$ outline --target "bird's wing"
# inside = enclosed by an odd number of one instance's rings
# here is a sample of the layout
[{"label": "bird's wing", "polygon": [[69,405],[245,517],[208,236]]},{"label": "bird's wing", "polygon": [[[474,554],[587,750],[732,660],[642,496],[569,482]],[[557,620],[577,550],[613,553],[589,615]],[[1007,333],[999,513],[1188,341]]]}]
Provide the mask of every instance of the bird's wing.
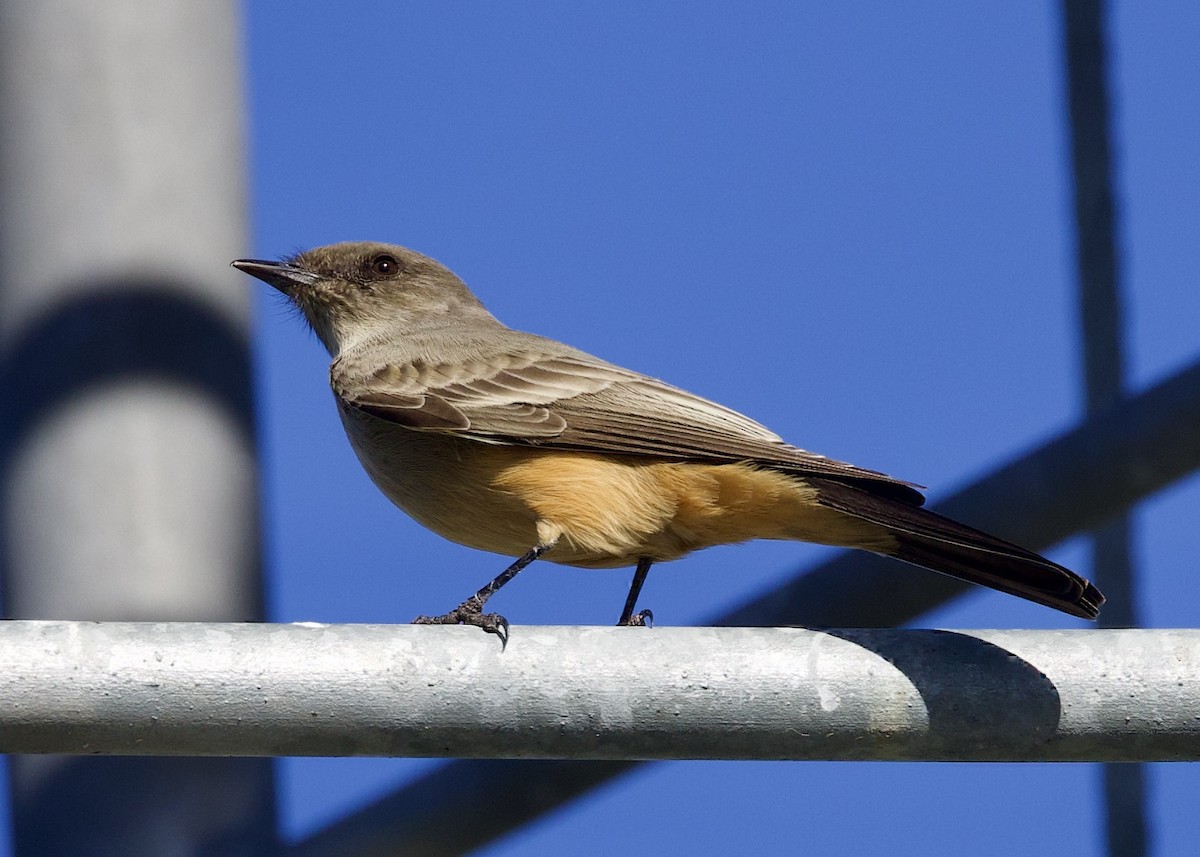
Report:
[{"label": "bird's wing", "polygon": [[447,433],[491,443],[708,461],[750,461],[791,473],[845,480],[914,505],[924,500],[912,484],[794,447],[758,423],[730,409],[650,377],[605,362],[579,351],[554,352],[531,349],[449,364],[420,361],[385,365],[364,376],[358,373],[351,383],[333,373],[335,392],[349,404],[376,417],[414,430]]}]

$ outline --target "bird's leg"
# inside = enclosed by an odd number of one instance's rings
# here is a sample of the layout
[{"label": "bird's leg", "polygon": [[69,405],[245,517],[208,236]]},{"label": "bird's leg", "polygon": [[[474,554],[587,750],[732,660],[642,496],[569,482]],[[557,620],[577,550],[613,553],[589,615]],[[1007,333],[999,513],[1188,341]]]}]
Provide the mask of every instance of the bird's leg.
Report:
[{"label": "bird's leg", "polygon": [[415,618],[412,624],[454,624],[475,625],[506,640],[508,633],[508,621],[499,613],[483,613],[483,608],[488,599],[513,578],[523,569],[547,551],[553,545],[540,545],[531,549],[515,561],[494,579],[461,604],[446,614],[435,616],[422,615]]},{"label": "bird's leg", "polygon": [[618,622],[618,626],[650,626],[653,621],[653,613],[649,610],[642,610],[635,614],[633,613],[638,597],[654,560],[644,557],[638,562],[622,614]]}]

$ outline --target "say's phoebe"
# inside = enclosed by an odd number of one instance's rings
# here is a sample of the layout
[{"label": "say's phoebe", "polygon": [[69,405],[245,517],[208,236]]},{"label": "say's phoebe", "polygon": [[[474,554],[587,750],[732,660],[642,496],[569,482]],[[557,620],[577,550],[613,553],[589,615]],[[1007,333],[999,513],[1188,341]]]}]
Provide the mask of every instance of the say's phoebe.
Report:
[{"label": "say's phoebe", "polygon": [[508,627],[502,615],[482,612],[487,599],[535,558],[594,569],[637,565],[620,624],[645,625],[650,613],[633,611],[650,566],[706,547],[761,538],[798,540],[870,550],[1087,618],[1095,618],[1105,597],[1086,579],[1030,551],[921,508],[924,498],[912,484],[797,448],[743,415],[645,375],[609,363],[556,341],[510,329],[493,317],[460,279],[440,263],[403,247],[363,242],[326,245],[282,261],[238,260],[232,265],[274,286],[296,304],[333,357],[329,376],[344,427],[362,466],[388,498],[420,523],[454,542],[518,558],[502,574],[448,614],[414,619],[419,623],[472,624],[497,633]]}]

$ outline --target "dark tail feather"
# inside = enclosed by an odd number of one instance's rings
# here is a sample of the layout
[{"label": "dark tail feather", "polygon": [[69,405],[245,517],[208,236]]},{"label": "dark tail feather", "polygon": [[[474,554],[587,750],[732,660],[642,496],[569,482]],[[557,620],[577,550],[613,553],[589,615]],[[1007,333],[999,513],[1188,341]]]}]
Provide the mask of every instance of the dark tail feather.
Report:
[{"label": "dark tail feather", "polygon": [[1011,545],[1002,554],[991,548],[983,548],[940,541],[930,537],[896,531],[895,535],[901,546],[891,556],[923,567],[1004,592],[1087,619],[1096,619],[1104,597],[1091,583],[1067,569],[1037,555]]},{"label": "dark tail feather", "polygon": [[1084,618],[1095,619],[1105,599],[1096,587],[1075,573],[1033,552],[925,509],[873,494],[854,486],[822,479],[808,479],[818,490],[820,504],[886,528],[896,540],[897,548],[888,554],[899,559],[973,583],[979,584]]}]

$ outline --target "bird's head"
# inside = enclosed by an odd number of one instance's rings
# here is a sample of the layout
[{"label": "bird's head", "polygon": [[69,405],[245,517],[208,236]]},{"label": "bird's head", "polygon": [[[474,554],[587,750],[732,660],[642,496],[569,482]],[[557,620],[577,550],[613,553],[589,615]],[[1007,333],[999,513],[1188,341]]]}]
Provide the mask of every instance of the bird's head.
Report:
[{"label": "bird's head", "polygon": [[232,266],[268,283],[289,298],[302,313],[331,354],[336,355],[354,345],[382,337],[394,337],[440,327],[454,327],[470,317],[496,322],[460,279],[441,263],[401,246],[372,242],[346,242],[315,248],[280,261],[244,259],[231,262]]}]

